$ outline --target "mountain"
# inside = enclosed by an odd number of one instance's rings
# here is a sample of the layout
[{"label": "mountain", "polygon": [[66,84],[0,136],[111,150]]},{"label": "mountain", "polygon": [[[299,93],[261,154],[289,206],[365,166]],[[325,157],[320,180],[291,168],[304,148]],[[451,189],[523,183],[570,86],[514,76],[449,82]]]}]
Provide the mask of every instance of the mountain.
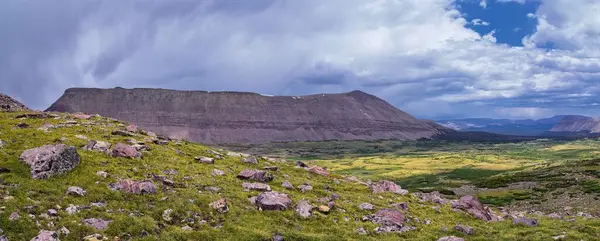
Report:
[{"label": "mountain", "polygon": [[30,110],[30,109],[20,102],[4,94],[0,93],[0,112],[9,112],[26,111]]},{"label": "mountain", "polygon": [[596,133],[600,132],[600,119],[593,118],[584,116],[569,116],[564,118],[556,125],[549,132],[583,132]]},{"label": "mountain", "polygon": [[337,94],[321,94],[305,96],[267,96],[254,93],[234,92],[183,91],[159,89],[126,89],[122,88],[106,89],[74,88],[68,90],[46,110],[62,112],[80,112],[98,114],[131,122],[149,130],[176,138],[183,138],[200,143],[254,143],[300,141],[347,140],[371,140],[388,139],[411,140],[431,137],[451,131],[430,121],[419,120],[375,96],[359,91]]},{"label": "mountain", "polygon": [[537,136],[544,135],[550,131],[564,119],[569,118],[577,119],[582,118],[589,118],[589,117],[570,115],[558,115],[553,117],[535,120],[529,119],[516,120],[504,119],[474,118],[463,119],[441,120],[437,121],[438,124],[459,131],[477,131],[508,135],[531,136]]}]

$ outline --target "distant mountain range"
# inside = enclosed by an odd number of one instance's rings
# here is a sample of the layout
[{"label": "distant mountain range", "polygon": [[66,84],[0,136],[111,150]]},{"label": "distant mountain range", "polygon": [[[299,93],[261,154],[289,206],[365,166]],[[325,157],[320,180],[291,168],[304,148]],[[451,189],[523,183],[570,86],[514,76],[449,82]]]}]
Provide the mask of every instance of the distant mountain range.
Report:
[{"label": "distant mountain range", "polygon": [[600,119],[596,119],[591,117],[576,115],[558,115],[549,118],[545,118],[536,120],[528,119],[515,120],[505,119],[475,118],[442,120],[435,121],[441,125],[459,131],[477,131],[508,135],[533,136],[554,136],[579,134],[600,133]]}]

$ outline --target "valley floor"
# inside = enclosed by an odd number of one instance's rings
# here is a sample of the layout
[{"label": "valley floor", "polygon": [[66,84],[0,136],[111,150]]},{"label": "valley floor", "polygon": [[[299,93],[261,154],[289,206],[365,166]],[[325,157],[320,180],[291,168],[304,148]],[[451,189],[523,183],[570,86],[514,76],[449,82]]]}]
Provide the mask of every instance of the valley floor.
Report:
[{"label": "valley floor", "polygon": [[[597,142],[593,140],[564,143],[541,141],[513,144],[480,144],[433,142],[353,142],[297,143],[266,146],[239,146],[230,148],[285,157],[288,161],[257,156],[257,162],[247,161],[239,154],[188,142],[161,139],[143,131],[130,130],[128,124],[102,117],[69,115],[20,117],[21,113],[0,113],[0,240],[288,240],[437,240],[442,237],[455,236],[471,240],[597,240],[600,235],[600,222],[598,218],[598,179]],[[19,159],[24,151],[49,144],[54,145],[65,144],[74,148],[82,160],[71,171],[47,179],[33,179],[29,166]],[[474,194],[504,216],[524,216],[537,219],[537,226],[514,225],[508,217],[504,221],[486,222],[456,208],[448,202],[424,201],[413,193],[440,191],[448,199],[455,199],[465,194]],[[398,183],[410,193],[376,192],[373,185],[368,185],[368,178],[375,182],[383,178]],[[273,191],[287,195],[291,202],[276,200],[270,203],[258,197],[270,193],[264,185]],[[301,160],[309,164],[327,167],[329,174],[298,166],[293,160]],[[308,217],[302,217],[298,210],[304,201],[309,202]],[[135,147],[138,151],[115,151],[118,143]],[[247,171],[265,171],[264,175],[252,176],[253,180],[244,180]],[[100,141],[110,145],[109,155],[92,141]],[[390,223],[404,232],[384,232]],[[394,214],[381,219],[376,217],[383,209]],[[472,232],[458,231],[457,224],[472,228]],[[146,184],[129,189],[118,186],[128,184]],[[43,234],[50,234],[47,239],[34,239]],[[267,210],[275,206],[283,210]],[[133,157],[115,156],[116,153]],[[547,216],[554,211],[557,216]]]}]

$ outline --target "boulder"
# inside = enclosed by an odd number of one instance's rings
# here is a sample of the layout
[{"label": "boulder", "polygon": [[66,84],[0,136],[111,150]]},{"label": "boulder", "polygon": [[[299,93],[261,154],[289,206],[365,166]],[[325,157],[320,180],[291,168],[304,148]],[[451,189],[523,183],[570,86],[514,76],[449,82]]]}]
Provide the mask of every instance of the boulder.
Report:
[{"label": "boulder", "polygon": [[472,227],[464,225],[457,224],[454,228],[456,230],[463,233],[468,235],[472,235],[475,234],[475,230]]},{"label": "boulder", "polygon": [[108,152],[111,146],[111,144],[107,142],[94,140],[90,140],[87,145],[83,147],[83,150],[93,151],[102,152]]},{"label": "boulder", "polygon": [[469,195],[461,197],[459,200],[452,202],[452,207],[466,212],[479,219],[486,221],[501,221],[501,217],[495,214],[489,207],[485,206],[474,196]]},{"label": "boulder", "polygon": [[138,158],[142,157],[142,153],[138,152],[136,148],[126,144],[121,143],[117,143],[113,148],[111,152],[111,156],[114,157]]},{"label": "boulder", "polygon": [[402,195],[404,195],[408,194],[408,190],[403,189],[398,185],[390,181],[384,180],[380,180],[380,181],[370,186],[373,192],[373,193],[377,193],[390,192]]},{"label": "boulder", "polygon": [[251,180],[262,182],[269,182],[273,180],[274,178],[272,174],[268,172],[260,170],[245,169],[236,176],[240,179]]},{"label": "boulder", "polygon": [[195,157],[195,161],[196,160],[201,163],[210,164],[214,164],[214,158],[204,157]]},{"label": "boulder", "polygon": [[279,171],[280,167],[276,166],[267,166],[263,168],[264,170],[273,171]]},{"label": "boulder", "polygon": [[271,191],[271,187],[269,185],[262,183],[250,183],[244,182],[242,185],[245,190],[247,191],[251,190],[264,191]]},{"label": "boulder", "polygon": [[210,202],[210,207],[214,209],[218,212],[220,213],[224,213],[228,212],[228,207],[227,202],[225,198],[222,198],[218,200],[211,203]]},{"label": "boulder", "polygon": [[244,163],[253,164],[258,164],[258,159],[256,157],[252,156],[249,156],[242,159],[243,164]]},{"label": "boulder", "polygon": [[302,184],[304,185],[299,185],[298,187],[301,191],[302,193],[306,193],[305,192],[313,190],[313,187],[307,183]]},{"label": "boulder", "polygon": [[311,216],[312,214],[312,206],[308,201],[304,200],[300,200],[297,205],[296,210],[297,213],[303,218],[307,218]]},{"label": "boulder", "polygon": [[369,203],[362,203],[359,205],[359,209],[362,210],[374,210],[375,208],[375,206],[373,204]]},{"label": "boulder", "polygon": [[262,210],[285,210],[289,208],[292,204],[292,200],[287,196],[289,195],[281,193],[275,192],[262,192],[256,199],[256,205]]},{"label": "boulder", "polygon": [[308,169],[309,171],[320,175],[327,176],[330,174],[323,168],[318,166],[313,166]]},{"label": "boulder", "polygon": [[325,205],[321,205],[318,207],[318,211],[324,214],[328,214],[330,212],[331,208],[330,206]]},{"label": "boulder", "polygon": [[519,217],[512,220],[512,223],[518,225],[533,226],[537,226],[538,224],[538,223],[537,219],[528,218],[524,217]]},{"label": "boulder", "polygon": [[282,184],[282,188],[283,187],[287,189],[295,189],[294,187],[289,181],[285,180]]},{"label": "boulder", "polygon": [[442,237],[437,240],[438,241],[465,241],[463,240],[465,239],[454,236],[445,236],[447,237]]},{"label": "boulder", "polygon": [[59,234],[53,231],[41,230],[36,237],[33,238],[29,241],[59,241]]},{"label": "boulder", "polygon": [[132,180],[126,179],[128,180],[122,180],[117,183],[114,183],[110,185],[111,189],[115,190],[119,190],[124,192],[138,194],[151,194],[156,193],[157,190],[155,185],[150,181],[139,181],[137,182]]},{"label": "boulder", "polygon": [[109,224],[113,221],[100,219],[94,218],[90,218],[82,221],[83,224],[87,226],[91,227],[97,230],[102,231],[108,228]]},{"label": "boulder", "polygon": [[75,186],[71,186],[70,188],[69,186],[66,192],[67,195],[80,196],[84,196],[88,193],[83,188]]},{"label": "boulder", "polygon": [[37,148],[26,150],[20,155],[19,160],[25,162],[30,168],[31,177],[35,179],[45,179],[68,172],[76,167],[80,162],[80,157],[75,148],[64,144],[59,144],[57,145],[46,145]]},{"label": "boulder", "polygon": [[217,169],[213,169],[212,173],[213,173],[214,176],[221,176],[225,175],[225,172],[221,170]]},{"label": "boulder", "polygon": [[404,214],[398,210],[392,209],[381,209],[376,213],[368,217],[367,219],[376,224],[381,225],[377,230],[384,232],[397,232],[402,230],[404,224],[405,218]]}]

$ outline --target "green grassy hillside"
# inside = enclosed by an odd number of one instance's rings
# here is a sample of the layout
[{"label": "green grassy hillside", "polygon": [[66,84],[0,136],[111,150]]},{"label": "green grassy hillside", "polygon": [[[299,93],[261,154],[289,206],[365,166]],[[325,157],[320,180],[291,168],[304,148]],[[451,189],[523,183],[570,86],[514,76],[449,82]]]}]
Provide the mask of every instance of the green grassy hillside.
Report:
[{"label": "green grassy hillside", "polygon": [[[201,163],[195,160],[196,156],[217,157],[208,147],[184,141],[171,141],[165,145],[146,143],[152,150],[143,152],[142,159],[113,158],[106,154],[82,149],[88,142],[85,138],[113,143],[128,143],[130,138],[142,142],[150,136],[142,134],[126,137],[112,131],[124,129],[126,124],[102,117],[93,117],[88,120],[76,119],[69,115],[59,113],[59,118],[17,119],[18,113],[0,113],[0,138],[4,143],[0,149],[0,167],[5,169],[0,175],[0,227],[8,240],[31,240],[41,230],[60,231],[63,227],[69,230],[69,234],[60,234],[60,240],[80,240],[89,235],[97,233],[105,236],[107,240],[269,240],[278,233],[286,240],[435,240],[444,236],[458,236],[470,240],[548,240],[563,234],[566,240],[596,240],[600,235],[600,223],[598,219],[573,216],[565,219],[554,219],[543,216],[537,217],[539,225],[535,227],[513,225],[510,220],[487,223],[465,213],[453,211],[449,204],[443,205],[419,201],[415,196],[389,193],[374,193],[366,186],[346,179],[346,174],[389,179],[410,184],[403,170],[423,169],[423,175],[437,175],[444,172],[446,163],[460,162],[472,168],[482,168],[499,171],[523,168],[543,162],[543,156],[519,161],[490,155],[491,163],[473,160],[447,154],[441,155],[429,163],[396,161],[392,156],[379,159],[343,159],[338,162],[320,161],[316,163],[328,166],[333,173],[328,176],[321,176],[297,167],[290,161],[284,162],[259,158],[259,164],[242,163],[240,157],[225,154],[213,164]],[[44,180],[31,179],[28,165],[18,160],[24,150],[48,144],[64,143],[76,147],[82,162],[70,172]],[[292,208],[284,211],[260,211],[247,198],[261,194],[257,191],[245,191],[236,175],[244,169],[262,169],[269,166],[279,166],[279,171],[270,171],[275,179],[267,184],[275,191],[288,194],[293,201]],[[407,202],[409,209],[405,213],[408,225],[417,229],[402,233],[374,233],[376,225],[361,218],[383,208],[394,208],[392,203]],[[139,195],[110,190],[108,185],[122,179],[151,180],[159,190],[154,194]],[[329,213],[321,213],[315,210],[310,218],[301,218],[294,210],[299,200],[307,200],[314,205],[322,205],[320,200],[336,194],[340,197]],[[82,223],[83,219],[98,218],[111,221],[106,230],[97,230]],[[291,190],[281,187],[286,180],[297,186],[308,182],[314,189],[303,194],[298,188]],[[226,214],[215,211],[209,204],[222,198],[227,200],[229,210]],[[468,176],[467,180],[491,176],[497,172],[467,172],[454,175]],[[452,229],[458,223],[474,227],[476,234],[468,235]],[[78,186],[88,191],[85,196],[65,195],[69,186]],[[175,183],[174,188],[153,178],[151,174],[164,176]],[[373,204],[376,210],[360,210],[359,205],[366,202]],[[71,205],[85,207],[78,212],[69,214],[66,209]],[[489,182],[498,183],[507,180],[495,175]],[[57,216],[46,217],[49,209],[57,210]],[[56,126],[46,131],[37,129],[47,124]],[[597,187],[590,183],[586,187],[592,192],[598,192]],[[103,170],[110,175],[105,178],[96,174]],[[356,232],[360,227],[368,231],[366,235]],[[17,212],[20,218],[12,220],[8,217]],[[104,203],[106,207],[94,207],[91,203]],[[215,169],[223,171],[225,175],[214,175]],[[435,206],[441,206],[438,213]]]}]

